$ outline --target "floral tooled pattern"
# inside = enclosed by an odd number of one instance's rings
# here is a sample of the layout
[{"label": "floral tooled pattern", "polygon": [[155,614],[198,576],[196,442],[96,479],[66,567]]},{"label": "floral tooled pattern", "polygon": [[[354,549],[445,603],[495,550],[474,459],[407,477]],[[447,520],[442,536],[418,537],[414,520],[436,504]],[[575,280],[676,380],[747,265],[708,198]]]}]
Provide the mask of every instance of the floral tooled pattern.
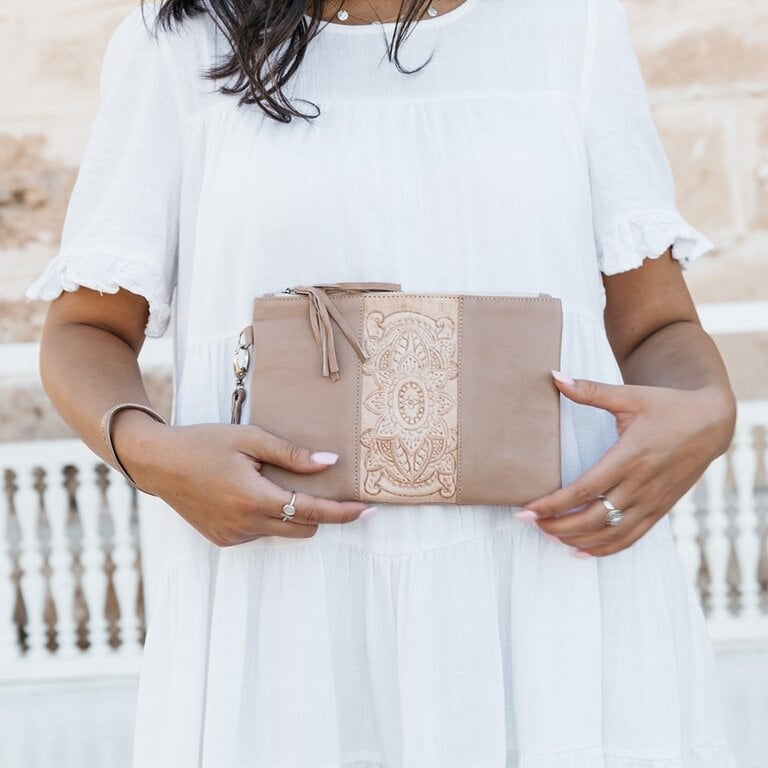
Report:
[{"label": "floral tooled pattern", "polygon": [[374,310],[366,317],[366,337],[369,359],[363,366],[364,392],[361,440],[362,483],[364,492],[371,496],[417,497],[432,496],[439,500],[453,498],[456,492],[457,440],[457,404],[456,400],[457,354],[456,324],[450,317],[435,318],[415,311],[397,311],[387,315]]}]

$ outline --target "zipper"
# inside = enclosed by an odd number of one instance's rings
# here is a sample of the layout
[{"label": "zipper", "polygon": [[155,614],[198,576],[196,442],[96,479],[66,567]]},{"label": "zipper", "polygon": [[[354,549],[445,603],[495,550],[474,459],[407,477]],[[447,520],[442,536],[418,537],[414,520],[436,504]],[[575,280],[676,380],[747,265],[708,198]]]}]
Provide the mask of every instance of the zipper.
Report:
[{"label": "zipper", "polygon": [[[449,292],[424,292],[417,291],[408,293],[414,293],[425,296],[449,296],[453,295],[476,296],[497,296],[507,298],[545,298],[549,299],[553,298],[551,294],[543,292],[524,292],[512,294],[491,294],[475,292],[460,292],[456,294],[452,294]],[[293,288],[289,287],[279,291],[261,294],[265,297],[295,297],[301,295]],[[397,293],[392,291],[368,291],[364,295],[373,296],[390,296]],[[341,290],[330,293],[349,293]]]}]

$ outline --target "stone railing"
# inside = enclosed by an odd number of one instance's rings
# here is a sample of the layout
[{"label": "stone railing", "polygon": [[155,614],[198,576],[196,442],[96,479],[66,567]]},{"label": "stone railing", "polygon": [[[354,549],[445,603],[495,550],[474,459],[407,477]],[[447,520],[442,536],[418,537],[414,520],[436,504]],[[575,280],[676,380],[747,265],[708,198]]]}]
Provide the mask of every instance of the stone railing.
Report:
[{"label": "stone railing", "polygon": [[3,485],[0,513],[0,680],[93,676],[104,674],[136,674],[145,632],[144,583],[141,553],[152,545],[142,541],[140,518],[157,499],[135,493],[126,481],[77,440],[57,441],[0,444],[0,475]]},{"label": "stone railing", "polygon": [[[145,628],[145,581],[141,555],[152,547],[151,535],[142,532],[141,519],[160,501],[135,491],[77,440],[0,444],[0,466],[4,487],[0,515],[0,680],[135,673],[138,667]],[[768,438],[768,400],[740,403],[739,421],[734,444],[727,454],[714,462],[701,480],[671,513],[673,528],[681,555],[701,597],[716,644],[768,643],[768,480],[766,474],[766,442]]]},{"label": "stone railing", "polygon": [[677,545],[689,574],[698,588],[709,622],[711,634],[716,643],[751,642],[768,643],[768,401],[740,402],[737,429],[729,451],[713,462],[696,486],[676,505],[671,517]]}]

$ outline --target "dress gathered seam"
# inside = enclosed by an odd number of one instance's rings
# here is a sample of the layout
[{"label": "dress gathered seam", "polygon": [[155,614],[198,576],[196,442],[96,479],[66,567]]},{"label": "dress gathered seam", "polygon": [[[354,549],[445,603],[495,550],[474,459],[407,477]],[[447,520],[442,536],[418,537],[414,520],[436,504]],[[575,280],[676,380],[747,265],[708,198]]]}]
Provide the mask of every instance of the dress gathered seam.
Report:
[{"label": "dress gathered seam", "polygon": [[[372,551],[352,541],[336,540],[327,541],[314,539],[308,540],[304,539],[290,544],[285,544],[278,547],[262,546],[266,543],[261,539],[245,542],[234,547],[226,548],[230,556],[241,555],[256,550],[263,553],[303,550],[310,550],[315,547],[331,546],[348,549],[353,549],[373,559],[378,558],[400,558],[405,559],[437,553],[446,550],[467,545],[473,545],[495,537],[501,533],[520,530],[520,523],[515,520],[506,525],[501,525],[489,532],[476,536],[431,547],[427,547],[409,551]],[[173,560],[164,566],[164,573],[168,574],[172,571],[190,564],[195,565],[207,561],[210,554],[206,553],[189,555]],[[509,507],[510,511],[518,508]]]}]

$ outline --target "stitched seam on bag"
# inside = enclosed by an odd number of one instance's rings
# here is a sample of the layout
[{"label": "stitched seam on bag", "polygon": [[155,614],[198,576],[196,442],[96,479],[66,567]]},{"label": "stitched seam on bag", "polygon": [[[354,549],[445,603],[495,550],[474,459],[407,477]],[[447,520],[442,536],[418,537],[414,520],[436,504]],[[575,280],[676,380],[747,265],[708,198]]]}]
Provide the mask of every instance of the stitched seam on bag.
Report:
[{"label": "stitched seam on bag", "polygon": [[[561,300],[555,297],[527,296],[483,295],[452,293],[422,293],[400,292],[368,292],[378,299],[397,299],[402,300],[403,296],[410,298],[439,299],[459,299],[463,297],[467,297],[478,300],[525,301],[557,303]],[[298,300],[306,301],[306,297],[287,294],[283,296],[270,296],[258,297],[257,301],[275,301]],[[355,295],[339,295],[329,291],[329,297],[334,301],[355,299]]]},{"label": "stitched seam on bag", "polygon": [[[360,441],[361,419],[362,377],[362,364],[359,360],[356,369],[356,391],[357,393],[355,405],[355,454],[354,458],[355,464],[354,472],[355,492],[355,500],[360,501],[362,497],[360,490],[360,473],[361,453]],[[365,339],[365,296],[360,296],[359,306],[360,340],[364,347],[364,350],[367,356],[368,351]]]},{"label": "stitched seam on bag", "polygon": [[462,427],[463,411],[462,388],[462,379],[463,365],[462,361],[463,341],[463,325],[464,297],[459,297],[458,302],[457,354],[457,443],[459,447],[456,453],[456,503],[461,505],[462,497],[462,451],[460,447],[462,444]]},{"label": "stitched seam on bag", "polygon": [[361,402],[361,485],[367,495],[386,494],[386,500],[396,502],[418,497],[423,501],[443,501],[456,498],[457,404],[457,355],[458,300],[429,298],[421,301],[403,300],[401,293],[389,309],[376,297],[366,296],[365,337],[369,359],[363,367]]}]

